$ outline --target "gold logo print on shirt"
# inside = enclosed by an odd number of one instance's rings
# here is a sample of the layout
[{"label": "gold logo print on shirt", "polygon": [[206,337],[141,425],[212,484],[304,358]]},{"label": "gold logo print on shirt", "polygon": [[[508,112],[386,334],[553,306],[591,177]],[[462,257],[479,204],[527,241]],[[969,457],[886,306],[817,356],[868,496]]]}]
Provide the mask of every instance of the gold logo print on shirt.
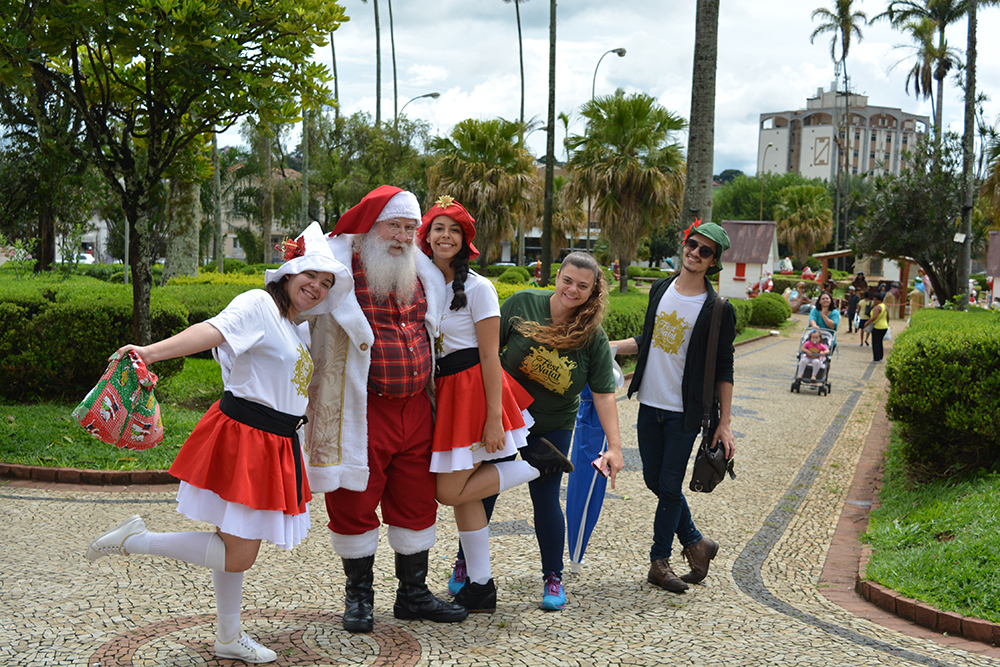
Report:
[{"label": "gold logo print on shirt", "polygon": [[520,369],[527,377],[549,390],[563,396],[572,384],[572,370],[577,367],[577,363],[566,357],[561,357],[557,351],[548,349],[544,347],[531,347],[531,353],[523,360]]},{"label": "gold logo print on shirt", "polygon": [[308,389],[314,368],[312,359],[306,347],[300,343],[298,348],[299,354],[299,358],[296,363],[292,383],[296,386],[298,395],[304,396],[308,396]]},{"label": "gold logo print on shirt", "polygon": [[684,338],[685,331],[690,328],[685,320],[677,315],[675,311],[669,314],[661,312],[657,314],[653,335],[652,344],[668,354],[679,354]]}]

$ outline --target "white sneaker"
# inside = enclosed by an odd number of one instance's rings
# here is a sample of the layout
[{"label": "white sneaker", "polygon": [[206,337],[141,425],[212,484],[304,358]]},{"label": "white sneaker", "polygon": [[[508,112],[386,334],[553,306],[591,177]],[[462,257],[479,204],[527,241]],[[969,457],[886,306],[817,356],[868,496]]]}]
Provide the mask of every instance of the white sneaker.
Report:
[{"label": "white sneaker", "polygon": [[234,659],[256,664],[274,662],[277,658],[276,653],[258,643],[243,632],[238,639],[228,643],[224,643],[216,639],[215,644],[215,656],[221,658]]},{"label": "white sneaker", "polygon": [[132,536],[146,531],[147,529],[141,517],[137,515],[133,515],[112,529],[104,533],[92,542],[87,549],[86,556],[89,560],[95,560],[101,557],[113,554],[118,555],[129,556],[123,546],[126,539]]}]

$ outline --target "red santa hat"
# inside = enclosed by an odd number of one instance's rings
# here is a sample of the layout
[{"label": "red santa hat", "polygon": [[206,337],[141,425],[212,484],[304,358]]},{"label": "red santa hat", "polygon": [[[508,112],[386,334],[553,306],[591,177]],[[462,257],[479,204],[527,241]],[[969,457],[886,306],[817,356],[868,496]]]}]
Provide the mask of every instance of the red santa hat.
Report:
[{"label": "red santa hat", "polygon": [[475,221],[466,209],[451,196],[443,195],[437,199],[436,203],[423,216],[422,223],[417,232],[417,239],[419,246],[424,253],[431,257],[432,252],[427,238],[431,224],[438,216],[447,216],[460,224],[464,233],[464,240],[468,247],[470,260],[477,258],[480,253],[473,243],[476,234]]},{"label": "red santa hat", "polygon": [[415,196],[411,193],[394,186],[382,185],[369,193],[356,205],[341,216],[330,236],[341,234],[363,234],[368,232],[376,222],[392,218],[402,218],[420,221],[420,208]]}]

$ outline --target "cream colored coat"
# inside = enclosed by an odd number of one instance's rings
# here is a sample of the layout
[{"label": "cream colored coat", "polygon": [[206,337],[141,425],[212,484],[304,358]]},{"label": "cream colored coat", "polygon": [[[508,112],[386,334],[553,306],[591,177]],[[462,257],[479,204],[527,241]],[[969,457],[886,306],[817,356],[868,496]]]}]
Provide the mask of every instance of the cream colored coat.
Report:
[{"label": "cream colored coat", "polygon": [[[310,325],[314,369],[309,388],[308,421],[304,428],[303,448],[306,456],[308,478],[313,492],[328,492],[343,488],[354,491],[364,491],[368,483],[367,383],[374,337],[373,331],[352,290],[332,313],[307,318]],[[417,272],[425,293],[427,304],[425,325],[433,350],[443,312],[446,292],[443,275],[428,258],[418,251],[416,259]],[[354,235],[339,235],[327,239],[336,258],[350,269],[352,263]],[[433,375],[428,385],[433,389]]]}]

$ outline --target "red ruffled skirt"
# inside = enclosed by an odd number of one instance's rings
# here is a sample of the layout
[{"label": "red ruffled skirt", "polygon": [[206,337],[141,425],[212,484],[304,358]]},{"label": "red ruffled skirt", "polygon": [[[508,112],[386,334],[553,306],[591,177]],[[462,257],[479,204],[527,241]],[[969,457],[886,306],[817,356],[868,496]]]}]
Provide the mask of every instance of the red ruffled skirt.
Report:
[{"label": "red ruffled skirt", "polygon": [[505,439],[504,447],[493,453],[488,453],[481,443],[487,412],[485,393],[480,364],[457,373],[436,378],[436,417],[432,451],[431,472],[444,473],[474,468],[477,463],[511,456],[521,447],[525,446],[528,430],[534,422],[527,409],[533,399],[508,373],[502,371],[502,416]]},{"label": "red ruffled skirt", "polygon": [[265,432],[240,423],[225,415],[216,402],[201,419],[181,449],[169,471],[177,478],[197,488],[211,491],[226,501],[241,504],[255,510],[278,511],[288,515],[304,514],[311,496],[306,475],[302,472],[302,502],[298,503],[292,439]]}]

